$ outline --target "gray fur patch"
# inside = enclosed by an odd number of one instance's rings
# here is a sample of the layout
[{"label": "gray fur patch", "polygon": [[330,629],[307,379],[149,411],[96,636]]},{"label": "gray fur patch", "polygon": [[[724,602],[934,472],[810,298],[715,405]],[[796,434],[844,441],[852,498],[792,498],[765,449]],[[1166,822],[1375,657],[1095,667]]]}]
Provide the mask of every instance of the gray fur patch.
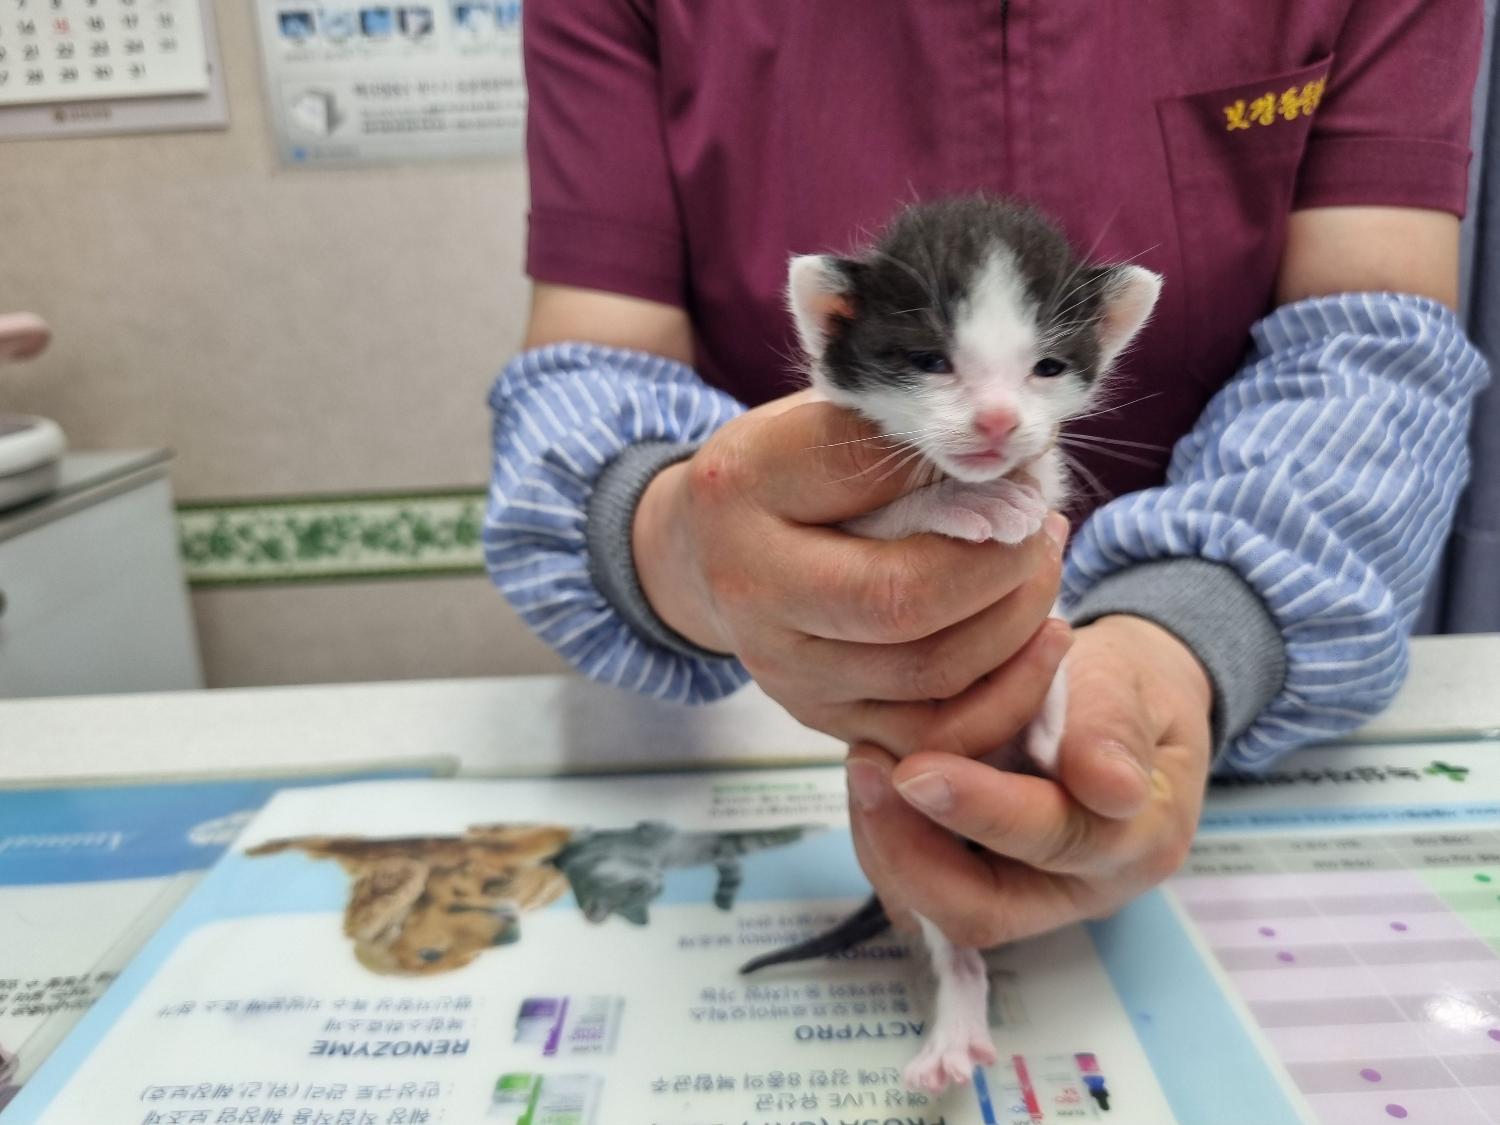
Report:
[{"label": "gray fur patch", "polygon": [[878,384],[899,387],[918,386],[930,376],[913,366],[909,357],[923,352],[951,355],[955,318],[998,248],[1009,252],[1030,307],[1023,311],[1047,345],[1044,355],[1064,360],[1088,383],[1097,378],[1100,353],[1097,329],[1110,270],[1088,266],[1077,259],[1062,233],[1035,209],[988,197],[977,196],[915,204],[897,215],[872,246],[857,257],[836,260],[855,312],[835,324],[822,361],[832,384],[852,392]]}]

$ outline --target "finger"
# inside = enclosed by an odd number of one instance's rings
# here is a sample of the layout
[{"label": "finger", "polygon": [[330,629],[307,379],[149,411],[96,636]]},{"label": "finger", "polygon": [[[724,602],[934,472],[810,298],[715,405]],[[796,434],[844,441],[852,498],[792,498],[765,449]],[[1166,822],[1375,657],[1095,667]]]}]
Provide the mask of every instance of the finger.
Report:
[{"label": "finger", "polygon": [[762,505],[790,520],[811,524],[832,524],[875,510],[931,480],[905,470],[911,450],[853,412],[826,402],[803,402],[798,405],[745,415],[738,441],[725,453],[734,457],[732,468],[756,493]]},{"label": "finger", "polygon": [[[1049,618],[1012,659],[956,697],[935,706],[912,748],[980,758],[1004,747],[1024,729],[1039,712],[1048,691],[1073,642],[1073,634],[1065,622]],[[908,720],[905,715],[889,716],[877,712],[866,717],[874,729],[882,729],[897,720],[904,729]]]},{"label": "finger", "polygon": [[[828,696],[831,701],[852,702],[865,699],[893,702],[954,699],[985,677],[1000,670],[1031,641],[1046,622],[1054,601],[1047,575],[1040,574],[1023,583],[1016,591],[972,616],[930,636],[902,644],[868,644],[802,636],[795,659],[820,684],[836,694]],[[1053,627],[1066,634],[1066,625],[1060,621]]]},{"label": "finger", "polygon": [[852,747],[846,761],[849,790],[851,826],[861,846],[864,869],[886,909],[901,912],[932,904],[933,894],[923,892],[911,873],[916,870],[937,881],[939,899],[947,888],[962,888],[985,878],[982,862],[959,839],[902,801],[891,784],[894,759],[876,746],[861,744]]},{"label": "finger", "polygon": [[[920,914],[934,922],[951,941],[981,949],[1046,931],[1086,917],[1086,894],[1073,881],[973,852],[956,837],[901,801],[891,787],[889,757],[872,747],[862,746],[852,749],[848,764],[851,789],[851,818],[861,841],[865,870],[883,901]],[[857,791],[882,795],[873,807],[866,806]]]},{"label": "finger", "polygon": [[[791,704],[794,716],[807,725],[830,734],[847,743],[871,743],[900,758],[923,750],[982,756],[1005,746],[1033,718],[1073,638],[1064,622],[1050,620],[1014,658],[954,700],[893,703],[874,701],[862,701],[804,711]],[[806,692],[806,684],[791,685],[782,680],[768,680],[765,687],[775,697],[793,698]]]},{"label": "finger", "polygon": [[1046,613],[1035,608],[1056,593],[1061,571],[1061,549],[1046,535],[1036,535],[1017,545],[971,543],[936,535],[921,535],[898,541],[866,540],[834,529],[772,525],[766,532],[751,580],[721,585],[716,595],[724,611],[766,618],[780,626],[823,639],[868,644],[901,644],[928,638],[997,604],[1031,580],[1040,584],[1025,599],[1035,627]]},{"label": "finger", "polygon": [[830,551],[816,560],[821,581],[804,581],[807,589],[833,593],[822,608],[821,616],[831,624],[829,631],[805,630],[829,638],[881,644],[899,644],[927,638],[995,605],[1030,581],[1038,583],[1025,600],[1033,630],[1047,613],[1042,604],[1056,599],[1062,567],[1060,516],[1047,525],[1047,533],[1034,535],[1019,544],[973,543],[929,533],[893,541],[866,540],[828,530],[844,540],[845,550],[838,554]]},{"label": "finger", "polygon": [[1148,727],[1148,718],[1136,679],[1117,664],[1094,665],[1080,659],[1069,664],[1068,709],[1059,751],[1059,778],[1072,796],[1086,808],[1102,816],[1119,819],[1137,815],[1150,800],[1152,761],[1156,740]]},{"label": "finger", "polygon": [[856,856],[862,870],[870,882],[893,929],[909,936],[915,935],[918,931],[916,920],[905,906],[899,888],[891,886],[884,875],[865,831],[865,818],[857,812],[850,793],[850,825]]},{"label": "finger", "polygon": [[1074,800],[1060,784],[1048,779],[1018,774],[952,755],[923,753],[906,758],[892,771],[891,779],[902,799],[940,825],[1000,855],[1052,873],[1087,876],[1118,867],[1139,845],[1142,851],[1150,827],[1098,817]]},{"label": "finger", "polygon": [[0,314],[0,362],[11,360],[25,360],[35,357],[45,349],[51,338],[51,330],[42,318],[31,312]]},{"label": "finger", "polygon": [[[899,758],[916,752],[930,725],[938,705],[934,702],[884,703],[857,702],[828,707],[801,707],[795,701],[787,707],[798,721],[848,744],[869,743]],[[778,684],[767,685],[767,692],[776,698]]]}]

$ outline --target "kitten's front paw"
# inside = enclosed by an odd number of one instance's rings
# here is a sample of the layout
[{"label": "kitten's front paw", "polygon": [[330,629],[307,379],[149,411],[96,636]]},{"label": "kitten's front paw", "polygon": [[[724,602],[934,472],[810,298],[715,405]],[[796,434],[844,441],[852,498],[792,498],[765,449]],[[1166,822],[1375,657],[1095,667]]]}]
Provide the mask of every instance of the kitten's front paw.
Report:
[{"label": "kitten's front paw", "polygon": [[843,523],[843,529],[868,538],[894,540],[925,531],[973,542],[997,541],[1010,544],[1022,542],[1040,529],[1049,509],[1037,489],[1007,479],[976,484],[951,479],[917,490],[876,511]]},{"label": "kitten's front paw", "polygon": [[1036,488],[1005,479],[977,485],[951,482],[957,486],[952,502],[983,519],[989,532],[982,538],[1009,544],[1019,543],[1039,531],[1048,513],[1048,506]]},{"label": "kitten's front paw", "polygon": [[984,506],[970,502],[966,497],[956,500],[937,503],[923,513],[923,530],[971,542],[986,542],[996,537],[993,519]]}]

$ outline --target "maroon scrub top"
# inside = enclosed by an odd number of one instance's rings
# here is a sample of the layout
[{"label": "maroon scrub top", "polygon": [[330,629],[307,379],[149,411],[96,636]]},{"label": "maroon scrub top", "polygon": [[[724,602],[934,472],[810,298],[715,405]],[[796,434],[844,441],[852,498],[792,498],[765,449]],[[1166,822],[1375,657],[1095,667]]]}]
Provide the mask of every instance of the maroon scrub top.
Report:
[{"label": "maroon scrub top", "polygon": [[1077,430],[1161,447],[1082,459],[1113,495],[1161,483],[1170,449],[1243,359],[1250,326],[1269,311],[1289,212],[1301,208],[1356,204],[1422,207],[1462,214],[1466,200],[1470,109],[1482,35],[1482,0],[637,0],[526,0],[524,42],[530,99],[528,149],[532,192],[527,271],[538,281],[617,292],[685,308],[694,323],[697,368],[705,378],[751,406],[797,389],[794,332],[782,296],[790,254],[855,249],[905,202],[979,190],[1034,202],[1093,260],[1140,262],[1166,277],[1156,315],[1121,366],[1110,402],[1132,404],[1077,425]]}]

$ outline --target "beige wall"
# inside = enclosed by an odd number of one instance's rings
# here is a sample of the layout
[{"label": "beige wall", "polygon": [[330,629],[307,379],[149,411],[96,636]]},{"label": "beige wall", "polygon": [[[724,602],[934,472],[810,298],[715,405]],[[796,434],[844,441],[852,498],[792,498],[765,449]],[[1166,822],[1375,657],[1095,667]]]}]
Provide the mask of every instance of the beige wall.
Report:
[{"label": "beige wall", "polygon": [[[227,132],[0,143],[0,310],[30,308],[51,320],[57,342],[41,360],[8,370],[0,384],[0,409],[33,411],[56,418],[80,450],[165,445],[178,452],[172,480],[179,500],[477,485],[486,477],[488,384],[519,337],[527,294],[521,271],[525,182],[520,160],[338,171],[283,172],[276,166],[265,114],[251,3],[216,0],[231,119]],[[205,590],[193,597],[211,685],[516,673],[560,668],[552,654],[530,637],[482,577]]]}]

